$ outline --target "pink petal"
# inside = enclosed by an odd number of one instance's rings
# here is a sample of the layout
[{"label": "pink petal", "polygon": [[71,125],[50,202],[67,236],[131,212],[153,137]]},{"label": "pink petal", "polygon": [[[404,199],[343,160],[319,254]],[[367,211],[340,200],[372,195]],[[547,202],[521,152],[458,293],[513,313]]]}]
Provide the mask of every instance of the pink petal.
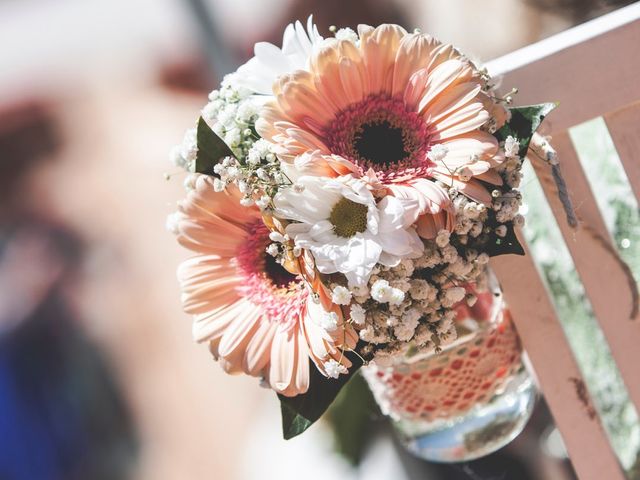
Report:
[{"label": "pink petal", "polygon": [[436,122],[453,113],[473,101],[477,101],[477,96],[480,91],[481,87],[478,82],[464,82],[464,83],[456,85],[448,89],[441,94],[424,113],[423,117],[428,124]]},{"label": "pink petal", "polygon": [[366,93],[377,93],[383,91],[390,92],[393,79],[393,72],[396,53],[401,40],[407,33],[404,29],[396,25],[384,24],[379,26],[372,31],[366,32],[364,37],[361,38],[360,46],[366,67],[369,91]]},{"label": "pink petal", "polygon": [[479,182],[473,178],[467,182],[463,182],[455,177],[436,171],[433,171],[433,177],[448,185],[455,188],[462,193],[477,202],[482,203],[488,206],[492,204],[492,198],[490,192]]},{"label": "pink petal", "polygon": [[481,159],[485,160],[494,156],[498,149],[498,142],[494,136],[484,131],[477,130],[465,134],[461,136],[448,139],[441,143],[449,149],[447,155],[444,160],[457,162],[463,160],[467,162],[474,155]]},{"label": "pink petal", "polygon": [[222,337],[218,350],[220,357],[224,358],[229,364],[231,371],[227,370],[230,373],[239,373],[242,369],[242,365],[245,351],[248,344],[259,325],[256,315],[245,315],[239,317],[229,325]]},{"label": "pink petal", "polygon": [[483,173],[476,175],[475,174],[475,178],[494,185],[498,185],[498,186],[503,184],[503,180],[499,173],[492,169],[490,169]]},{"label": "pink petal", "polygon": [[271,355],[271,363],[269,377],[272,388],[277,392],[285,394],[291,385],[297,358],[297,336],[295,332],[291,331],[280,331],[275,334],[272,344]]},{"label": "pink petal", "polygon": [[393,80],[392,95],[398,95],[403,93],[410,79],[414,73],[428,65],[431,60],[432,52],[440,43],[432,37],[422,34],[407,34],[401,40],[395,58],[395,65],[393,75]]},{"label": "pink petal", "polygon": [[403,98],[405,103],[410,110],[417,110],[420,101],[424,95],[428,77],[428,71],[426,68],[422,68],[414,73],[409,80],[404,91]]},{"label": "pink petal", "polygon": [[441,140],[458,136],[470,132],[479,128],[486,123],[489,118],[488,114],[481,102],[474,102],[460,109],[438,122],[432,125],[434,132],[434,139]]},{"label": "pink petal", "polygon": [[466,64],[458,60],[447,60],[430,72],[425,91],[425,94],[421,100],[418,107],[418,111],[423,115],[425,111],[436,98],[451,85],[454,84],[469,81],[471,70]]},{"label": "pink petal", "polygon": [[270,322],[263,318],[257,330],[247,346],[243,364],[243,369],[248,375],[256,376],[261,373],[262,369],[269,363],[271,351],[272,341],[278,328],[277,323]]}]

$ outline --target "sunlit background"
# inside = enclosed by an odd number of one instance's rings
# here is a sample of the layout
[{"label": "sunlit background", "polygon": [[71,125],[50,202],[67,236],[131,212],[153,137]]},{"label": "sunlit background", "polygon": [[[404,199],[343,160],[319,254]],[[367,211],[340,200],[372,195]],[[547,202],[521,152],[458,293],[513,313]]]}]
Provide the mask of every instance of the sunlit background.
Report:
[{"label": "sunlit background", "polygon": [[[447,468],[425,466],[396,450],[382,421],[374,421],[373,434],[353,437],[363,460],[359,468],[335,452],[331,428],[325,424],[286,444],[280,439],[279,406],[273,393],[259,388],[255,379],[225,376],[204,347],[192,344],[190,319],[181,312],[175,268],[185,254],[165,228],[165,219],[182,195],[184,174],[172,170],[167,154],[195,120],[208,95],[224,75],[251,57],[254,42],[264,39],[279,44],[285,24],[313,13],[322,34],[330,27],[391,22],[419,28],[456,45],[477,61],[487,61],[631,2],[584,0],[394,0],[127,0],[0,0],[0,480],[101,479],[179,480],[187,479],[356,478],[371,479],[438,478],[573,478],[543,405],[525,434],[506,451],[478,464]],[[553,285],[561,308],[574,313],[583,296],[562,274],[572,269],[546,241],[533,249]],[[619,453],[627,468],[634,464],[640,440],[635,413],[623,399],[602,409],[619,409],[608,424],[619,443]],[[637,221],[637,205],[616,205],[609,200],[609,222],[623,250],[635,247],[636,234],[621,227]],[[581,151],[601,161],[615,155],[604,128],[595,123],[573,133],[587,144]],[[595,373],[594,381],[606,392],[617,394],[616,378],[607,383]],[[588,364],[593,340],[576,335]],[[611,362],[605,351],[592,364]],[[536,238],[535,214],[529,236]]]}]

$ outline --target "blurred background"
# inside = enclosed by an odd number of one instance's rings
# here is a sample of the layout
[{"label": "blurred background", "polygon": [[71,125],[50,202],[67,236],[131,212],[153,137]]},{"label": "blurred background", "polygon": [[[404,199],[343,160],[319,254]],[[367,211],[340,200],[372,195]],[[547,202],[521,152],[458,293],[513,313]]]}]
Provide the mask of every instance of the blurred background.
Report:
[{"label": "blurred background", "polygon": [[[631,2],[590,0],[447,0],[207,0],[0,0],[0,480],[99,479],[171,480],[195,479],[350,478],[376,479],[431,478],[571,479],[573,474],[543,401],[524,435],[504,451],[479,462],[451,467],[430,466],[410,458],[396,447],[386,424],[371,407],[364,419],[347,410],[335,410],[328,421],[287,444],[281,440],[278,402],[271,392],[258,388],[255,379],[225,376],[204,348],[192,343],[190,319],[181,312],[175,268],[185,254],[164,227],[165,219],[183,195],[183,174],[171,170],[167,155],[193,121],[222,76],[250,58],[255,41],[266,40],[280,45],[285,24],[313,13],[323,35],[331,24],[340,27],[391,22],[419,28],[456,45],[477,61],[490,60]],[[574,328],[595,388],[602,394],[598,406],[608,417],[607,425],[625,468],[636,464],[640,430],[618,377],[599,374],[598,365],[610,366],[609,352],[592,349],[599,337],[580,333],[591,330],[589,308],[579,309],[584,297],[565,254],[549,247],[544,238],[534,248],[560,308],[565,308],[569,328]],[[609,221],[629,259],[637,261],[637,205],[609,203]],[[581,152],[599,162],[615,161],[615,152],[598,121],[575,132],[587,145]],[[530,241],[543,237],[533,212]],[[363,406],[369,400],[365,391],[350,392]],[[536,199],[535,181],[529,187]]]}]

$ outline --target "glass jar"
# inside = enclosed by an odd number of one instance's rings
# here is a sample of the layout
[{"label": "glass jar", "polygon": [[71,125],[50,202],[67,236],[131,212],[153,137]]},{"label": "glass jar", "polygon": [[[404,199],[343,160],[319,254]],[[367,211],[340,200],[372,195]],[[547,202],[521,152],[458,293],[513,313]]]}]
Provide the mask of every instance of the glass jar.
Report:
[{"label": "glass jar", "polygon": [[418,353],[409,357],[405,355],[392,359],[389,365],[383,366],[372,363],[363,368],[363,373],[383,413],[391,418],[402,443],[410,452],[423,459],[436,462],[459,462],[472,460],[492,453],[509,443],[523,430],[532,412],[537,394],[536,387],[523,362],[523,349],[495,277],[491,276],[489,292],[479,293],[468,287],[478,298],[472,308],[461,302],[457,307],[456,325],[458,339],[438,352]]}]

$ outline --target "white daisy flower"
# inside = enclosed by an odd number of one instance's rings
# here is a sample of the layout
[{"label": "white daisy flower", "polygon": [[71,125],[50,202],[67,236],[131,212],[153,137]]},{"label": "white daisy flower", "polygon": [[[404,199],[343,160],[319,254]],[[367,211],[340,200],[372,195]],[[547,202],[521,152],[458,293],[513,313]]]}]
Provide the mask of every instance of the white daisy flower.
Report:
[{"label": "white daisy flower", "polygon": [[282,189],[274,198],[277,216],[293,220],[286,228],[286,233],[294,240],[296,245],[311,252],[321,273],[343,273],[347,279],[350,287],[366,285],[376,263],[388,266],[395,266],[405,257],[418,257],[422,252],[424,247],[416,232],[405,220],[405,208],[402,200],[388,195],[378,202],[364,182],[349,175],[333,179],[324,177],[302,176],[296,181],[305,188],[301,193],[292,188]]}]

